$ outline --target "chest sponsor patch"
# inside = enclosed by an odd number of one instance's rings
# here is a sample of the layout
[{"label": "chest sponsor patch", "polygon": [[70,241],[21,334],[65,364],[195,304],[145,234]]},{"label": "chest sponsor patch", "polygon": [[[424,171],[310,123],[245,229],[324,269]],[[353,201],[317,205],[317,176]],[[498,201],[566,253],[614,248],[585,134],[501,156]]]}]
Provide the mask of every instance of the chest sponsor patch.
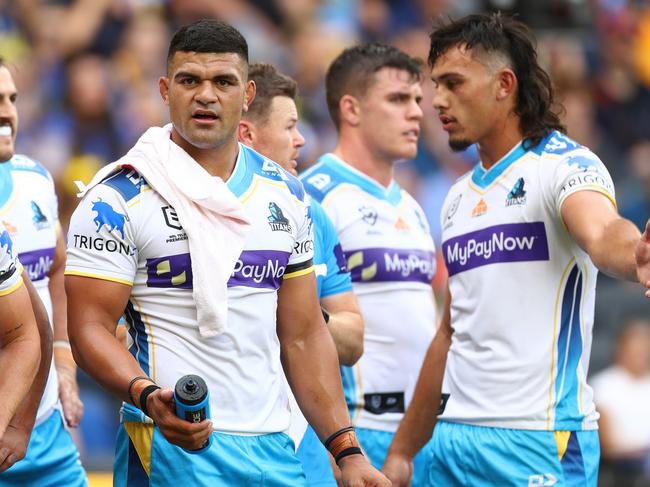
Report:
[{"label": "chest sponsor patch", "polygon": [[411,249],[372,248],[346,252],[347,264],[353,282],[417,282],[430,283],[436,271],[435,252]]},{"label": "chest sponsor patch", "polygon": [[448,239],[442,245],[443,254],[450,276],[478,267],[490,264],[529,261],[542,261],[549,260],[549,253],[547,237],[544,222],[531,222],[496,225]]},{"label": "chest sponsor patch", "polygon": [[48,275],[54,260],[55,248],[48,248],[44,249],[40,249],[28,252],[21,252],[19,255],[19,259],[29,276],[30,280],[35,281],[39,281],[43,279]]}]

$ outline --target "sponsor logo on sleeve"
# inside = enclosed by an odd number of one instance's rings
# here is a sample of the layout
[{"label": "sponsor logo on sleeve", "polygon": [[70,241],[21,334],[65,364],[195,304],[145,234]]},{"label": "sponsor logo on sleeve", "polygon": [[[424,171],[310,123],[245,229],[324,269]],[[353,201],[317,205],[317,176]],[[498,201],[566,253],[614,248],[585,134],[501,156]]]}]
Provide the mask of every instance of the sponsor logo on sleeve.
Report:
[{"label": "sponsor logo on sleeve", "polygon": [[122,240],[124,237],[124,228],[125,222],[130,220],[126,215],[116,212],[109,203],[103,202],[100,197],[98,201],[92,202],[92,211],[96,212],[96,216],[93,220],[96,225],[96,232],[99,232],[105,225],[108,229],[108,232],[111,233],[115,230],[121,234]]},{"label": "sponsor logo on sleeve", "polygon": [[307,240],[299,242],[295,242],[294,247],[294,254],[300,255],[312,252],[314,247],[312,238]]},{"label": "sponsor logo on sleeve", "polygon": [[415,282],[430,283],[435,273],[436,267],[435,252],[410,249],[371,248],[345,253],[348,268],[353,282]]},{"label": "sponsor logo on sleeve", "polygon": [[490,264],[529,261],[540,261],[549,260],[549,253],[547,237],[544,222],[532,222],[497,225],[455,237],[443,242],[442,246],[443,254],[450,277],[464,271]]},{"label": "sponsor logo on sleeve", "polygon": [[236,263],[228,283],[228,287],[234,287],[239,286],[246,287],[272,289],[276,290],[280,287],[290,257],[290,253],[281,251],[263,250],[255,251],[243,251]]},{"label": "sponsor logo on sleeve", "polygon": [[269,202],[269,206],[270,216],[267,217],[269,225],[273,231],[283,231],[291,234],[292,229],[288,219],[284,215],[280,207],[274,202]]},{"label": "sponsor logo on sleeve", "polygon": [[135,249],[123,242],[112,239],[105,239],[101,237],[97,237],[92,235],[87,235],[73,234],[73,243],[74,247],[81,249],[112,253],[119,253],[124,255],[131,256],[135,254]]}]

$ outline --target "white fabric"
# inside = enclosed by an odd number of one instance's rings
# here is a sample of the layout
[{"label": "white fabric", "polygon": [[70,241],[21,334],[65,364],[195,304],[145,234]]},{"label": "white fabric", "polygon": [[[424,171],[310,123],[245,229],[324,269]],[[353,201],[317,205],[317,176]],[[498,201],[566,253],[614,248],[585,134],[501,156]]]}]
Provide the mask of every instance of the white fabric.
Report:
[{"label": "white fabric", "polygon": [[17,284],[21,281],[21,275],[18,261],[12,249],[11,250],[12,243],[7,241],[8,233],[1,222],[0,224],[0,296],[8,294],[17,288]]},{"label": "white fabric", "polygon": [[161,127],[153,127],[146,131],[131,150],[125,156],[101,169],[79,196],[83,197],[91,188],[122,167],[131,167],[144,177],[148,184],[174,208],[187,235],[192,258],[193,286],[193,296],[196,304],[200,334],[205,337],[214,336],[226,330],[228,313],[227,292],[227,282],[243,248],[247,229],[250,223],[239,201],[227,187],[221,178],[213,177],[181,148],[171,140],[172,124]]}]

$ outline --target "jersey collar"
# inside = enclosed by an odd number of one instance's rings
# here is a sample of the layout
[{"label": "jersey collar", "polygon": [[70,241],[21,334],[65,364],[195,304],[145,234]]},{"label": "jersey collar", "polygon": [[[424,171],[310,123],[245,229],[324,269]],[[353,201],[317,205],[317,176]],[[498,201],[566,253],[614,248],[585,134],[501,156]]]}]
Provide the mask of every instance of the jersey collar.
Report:
[{"label": "jersey collar", "polygon": [[485,189],[494,182],[497,178],[503,174],[505,170],[524,155],[527,151],[523,146],[523,141],[521,141],[516,145],[502,158],[488,170],[485,170],[480,161],[474,168],[472,174],[472,182],[481,189]]}]

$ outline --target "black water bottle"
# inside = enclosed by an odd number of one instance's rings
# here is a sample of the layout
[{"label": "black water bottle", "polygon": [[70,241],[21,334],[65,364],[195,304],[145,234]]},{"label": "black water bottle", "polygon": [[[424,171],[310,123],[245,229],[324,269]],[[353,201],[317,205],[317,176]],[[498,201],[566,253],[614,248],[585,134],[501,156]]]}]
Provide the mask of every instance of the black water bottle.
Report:
[{"label": "black water bottle", "polygon": [[[175,386],[174,395],[177,416],[189,422],[197,423],[210,418],[209,391],[205,382],[200,376],[194,375],[185,375],[178,380]],[[210,446],[211,436],[204,446],[197,450],[190,450],[194,453],[203,451]]]}]

